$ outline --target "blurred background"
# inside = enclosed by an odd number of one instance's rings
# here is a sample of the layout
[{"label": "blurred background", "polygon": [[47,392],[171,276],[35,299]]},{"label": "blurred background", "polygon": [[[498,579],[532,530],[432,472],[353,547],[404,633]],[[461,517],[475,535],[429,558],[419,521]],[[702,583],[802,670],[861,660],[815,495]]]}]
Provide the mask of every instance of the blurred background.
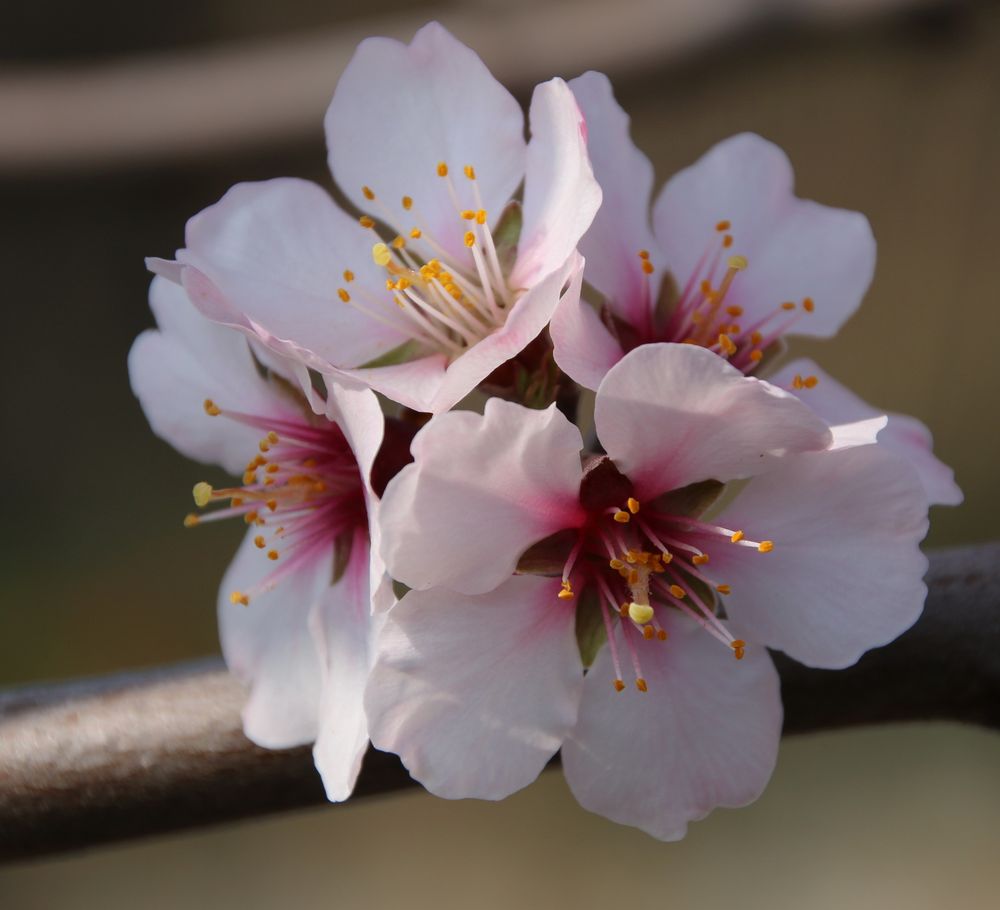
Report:
[{"label": "blurred background", "polygon": [[[880,243],[877,276],[864,307],[834,342],[795,345],[874,404],[917,415],[934,430],[938,455],[954,467],[967,503],[933,514],[930,547],[997,538],[991,511],[1000,483],[993,425],[1000,383],[994,346],[1000,330],[995,253],[1000,183],[1000,7],[991,3],[888,0],[489,0],[451,4],[394,0],[358,7],[331,0],[177,0],[171,5],[51,0],[5,8],[0,40],[0,263],[8,320],[1,368],[5,520],[0,531],[0,685],[99,673],[216,653],[214,590],[241,531],[235,525],[182,529],[193,482],[214,477],[153,438],[128,387],[125,358],[133,338],[149,324],[143,255],[169,256],[182,241],[184,221],[238,181],[290,174],[328,182],[321,123],[334,83],[359,38],[378,33],[406,39],[428,18],[438,18],[474,47],[523,101],[535,80],[597,68],[608,71],[661,180],[731,133],[753,129],[785,147],[795,164],[799,195],[867,213]],[[769,908],[995,907],[995,860],[1000,850],[1000,736],[943,723],[821,735],[786,741],[772,786],[753,808],[715,813],[678,845],[665,845],[580,810],[556,771],[504,804],[449,803],[415,792],[0,870],[2,908],[359,907],[663,906]]]}]

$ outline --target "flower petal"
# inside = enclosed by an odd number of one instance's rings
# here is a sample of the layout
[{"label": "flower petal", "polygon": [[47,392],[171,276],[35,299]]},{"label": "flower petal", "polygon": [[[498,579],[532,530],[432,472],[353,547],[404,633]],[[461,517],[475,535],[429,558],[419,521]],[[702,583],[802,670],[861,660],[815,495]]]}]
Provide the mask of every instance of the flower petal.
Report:
[{"label": "flower petal", "polygon": [[[497,218],[525,174],[524,116],[517,101],[495,80],[478,56],[435,21],[418,31],[409,45],[387,38],[369,38],[361,43],[340,79],[325,118],[330,168],[341,189],[359,208],[391,223],[402,234],[416,224],[462,262],[468,262],[468,251],[461,240],[466,228],[457,210],[483,208]],[[478,204],[472,185],[461,172],[466,165],[474,166],[482,205]],[[438,163],[448,164],[458,206],[453,201],[446,181],[438,176]],[[375,208],[362,189],[368,186],[379,198]],[[413,199],[412,211],[406,211],[400,202],[405,195]]]},{"label": "flower petal", "polygon": [[363,701],[370,663],[370,633],[373,620],[371,613],[369,579],[369,546],[366,532],[360,531],[355,536],[350,559],[340,582],[329,588],[310,616],[310,625],[318,649],[323,679],[319,711],[318,732],[313,754],[329,800],[342,801],[351,796],[368,744],[368,730]]},{"label": "flower petal", "polygon": [[[208,318],[236,323],[235,313],[259,327],[265,343],[272,337],[293,342],[332,366],[351,367],[366,363],[404,342],[408,336],[342,301],[337,291],[344,289],[353,298],[369,298],[391,318],[393,306],[385,292],[385,274],[372,260],[373,235],[337,207],[322,188],[307,181],[285,178],[235,185],[216,203],[188,220],[185,249],[178,252],[178,261],[202,274],[217,291],[221,301],[195,293],[191,297]],[[354,281],[346,282],[344,272],[354,272]]]},{"label": "flower petal", "polygon": [[257,373],[246,338],[236,331],[213,324],[196,311],[181,288],[158,276],[150,286],[150,304],[160,329],[143,332],[134,343],[129,355],[130,382],[155,433],[189,458],[222,465],[230,473],[241,474],[248,459],[255,454],[261,431],[221,418],[209,418],[202,406],[209,397],[225,408],[266,417],[299,418],[290,402]]},{"label": "flower petal", "polygon": [[365,699],[374,746],[397,753],[413,776],[433,793],[448,798],[502,799],[534,780],[558,748],[575,719],[584,676],[576,643],[574,609],[558,599],[559,580],[517,575],[486,595],[467,596],[440,589],[409,592],[391,611],[377,644],[377,652]]},{"label": "flower petal", "polygon": [[380,512],[383,539],[382,552],[390,575],[414,589],[443,585],[469,594],[487,593],[511,575],[521,554],[533,543],[561,529],[577,526],[585,517],[577,499],[582,472],[580,458],[582,442],[579,431],[553,406],[545,410],[533,410],[491,397],[483,415],[462,411],[438,415],[415,436],[411,448],[415,459],[390,482],[384,494]]},{"label": "flower petal", "polygon": [[632,142],[629,132],[629,118],[614,98],[610,81],[603,73],[588,72],[569,83],[586,121],[588,150],[594,173],[603,193],[602,204],[589,229],[578,245],[587,262],[587,281],[603,294],[616,313],[635,325],[644,323],[647,314],[642,310],[649,305],[648,280],[641,267],[638,251],[655,249],[655,242],[650,225],[650,208],[654,175],[652,163]]},{"label": "flower petal", "polygon": [[[868,422],[884,413],[871,406],[825,372],[814,362],[808,359],[799,359],[787,365],[769,379],[773,383],[788,388],[830,425],[836,437],[845,435],[848,425],[855,426],[860,422]],[[930,432],[923,423],[910,416],[892,413],[883,426],[875,427],[879,444],[909,461],[919,475],[930,504],[959,505],[963,499],[962,491],[955,482],[953,471],[933,455],[933,439]],[[798,390],[792,389],[792,380],[796,375],[817,377],[819,381],[815,387]],[[873,438],[864,441],[874,442]]]},{"label": "flower petal", "polygon": [[231,672],[252,687],[243,713],[244,731],[247,737],[264,748],[285,748],[313,742],[317,734],[317,720],[322,688],[322,670],[309,624],[312,608],[325,597],[332,577],[332,550],[329,558],[318,559],[282,580],[273,590],[253,596],[246,607],[230,602],[232,591],[247,592],[262,582],[274,566],[252,542],[257,530],[250,528],[222,582],[218,604],[219,632],[224,657]]},{"label": "flower petal", "polygon": [[779,649],[811,667],[840,668],[853,664],[866,650],[886,644],[910,627],[921,613],[927,589],[922,580],[928,562],[918,547],[927,530],[927,502],[915,472],[900,458],[876,445],[791,456],[768,474],[753,479],[717,520],[728,527],[744,530],[748,538],[773,540],[774,550],[764,555],[752,547],[703,542],[710,554],[713,580],[731,585],[732,591],[725,599],[727,613],[746,638]]},{"label": "flower petal", "polygon": [[512,288],[528,288],[563,265],[589,226],[601,203],[601,189],[593,175],[586,148],[586,125],[572,92],[563,79],[554,79],[535,87],[530,108],[531,141],[528,147],[524,197],[523,226],[518,246],[518,255],[509,279]]},{"label": "flower petal", "polygon": [[830,338],[858,307],[873,277],[876,247],[868,220],[859,213],[828,207],[794,196],[791,162],[779,147],[754,134],[739,134],[716,145],[697,162],[674,176],[664,187],[653,208],[653,223],[657,240],[667,256],[666,264],[682,287],[718,234],[715,224],[728,219],[735,242],[731,250],[747,257],[750,266],[736,278],[726,302],[744,308],[744,326],[772,312],[779,303],[812,297],[816,312],[804,314],[792,331],[796,334]]},{"label": "flower petal", "polygon": [[775,765],[783,717],[778,676],[764,648],[748,647],[744,659],[735,661],[731,652],[686,619],[669,610],[663,623],[670,636],[667,643],[638,641],[638,651],[648,691],[643,693],[630,688],[618,693],[612,684],[614,673],[605,647],[586,677],[578,722],[563,746],[562,761],[568,784],[582,807],[621,823],[635,826],[664,841],[683,838],[689,821],[701,819],[717,806],[738,807],[754,801],[764,789]]},{"label": "flower petal", "polygon": [[746,377],[717,354],[693,345],[651,344],[634,349],[609,371],[597,392],[595,419],[599,439],[620,470],[631,479],[641,500],[706,479],[725,481],[752,476],[772,467],[772,455],[826,448],[831,436],[825,424],[793,396],[767,383]]}]

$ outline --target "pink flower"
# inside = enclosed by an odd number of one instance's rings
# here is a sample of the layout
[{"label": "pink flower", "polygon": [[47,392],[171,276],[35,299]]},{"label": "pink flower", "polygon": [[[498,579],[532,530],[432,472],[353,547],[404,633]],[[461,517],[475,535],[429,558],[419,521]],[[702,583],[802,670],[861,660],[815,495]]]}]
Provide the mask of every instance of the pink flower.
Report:
[{"label": "pink flower", "polygon": [[568,784],[584,807],[667,840],[682,837],[688,824],[718,806],[740,806],[758,797],[774,766],[782,716],[777,676],[765,645],[816,667],[843,667],[907,629],[923,608],[925,559],[917,547],[926,530],[926,502],[914,472],[880,445],[834,448],[825,423],[789,393],[745,375],[715,355],[693,346],[653,344],[634,350],[608,371],[597,392],[596,429],[609,456],[580,465],[581,434],[554,408],[536,412],[493,398],[482,415],[459,411],[437,417],[413,439],[415,461],[390,482],[382,502],[383,550],[389,573],[413,589],[392,609],[380,637],[365,700],[374,745],[397,753],[427,789],[447,797],[501,798],[531,782],[560,746]]},{"label": "pink flower", "polygon": [[228,667],[252,689],[243,714],[245,735],[261,746],[279,749],[315,741],[314,757],[331,800],[349,797],[369,738],[361,700],[368,671],[372,597],[384,600],[388,593],[381,561],[371,550],[369,530],[376,504],[369,477],[383,437],[383,417],[373,392],[330,386],[328,400],[313,400],[325,412],[317,416],[283,371],[281,359],[261,352],[271,370],[262,375],[244,336],[203,319],[178,287],[156,277],[149,297],[159,328],[139,335],[128,358],[132,385],[155,432],[187,456],[243,476],[240,484],[221,490],[201,482],[193,488],[197,506],[222,505],[216,510],[187,516],[187,526],[233,517],[249,524],[247,534],[225,576],[218,605],[221,643]]},{"label": "pink flower", "polygon": [[[582,263],[574,249],[601,201],[587,158],[582,118],[569,87],[559,78],[536,87],[530,108],[531,142],[525,144],[523,115],[517,102],[490,74],[480,59],[435,22],[419,31],[409,46],[382,37],[364,40],[340,80],[326,117],[330,169],[343,192],[364,214],[360,220],[343,212],[318,185],[290,178],[234,186],[219,202],[190,219],[176,262],[149,260],[150,268],[183,284],[194,303],[210,319],[239,328],[268,347],[320,372],[360,382],[411,408],[433,412],[447,410],[504,362],[518,354],[547,325],[559,298],[579,295]],[[523,208],[510,200],[523,181]]]}]

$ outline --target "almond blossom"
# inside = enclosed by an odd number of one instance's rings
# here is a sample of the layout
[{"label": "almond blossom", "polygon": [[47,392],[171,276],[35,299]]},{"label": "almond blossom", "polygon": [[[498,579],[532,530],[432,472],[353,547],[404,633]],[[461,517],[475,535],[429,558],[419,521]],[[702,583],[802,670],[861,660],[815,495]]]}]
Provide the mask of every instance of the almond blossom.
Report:
[{"label": "almond blossom", "polygon": [[286,362],[262,350],[256,359],[243,335],[205,320],[191,305],[182,288],[155,277],[149,299],[159,327],[145,332],[135,341],[128,360],[132,385],[155,432],[187,457],[219,465],[242,479],[220,490],[203,481],[193,487],[198,509],[184,521],[190,527],[231,517],[247,524],[247,533],[223,580],[218,607],[221,644],[229,669],[251,687],[243,714],[244,732],[254,743],[269,748],[284,748],[313,742],[316,762],[330,799],[341,800],[350,796],[369,739],[362,704],[373,627],[372,600],[391,598],[380,559],[370,543],[376,504],[370,476],[384,434],[384,420],[375,395],[369,390],[347,390],[331,384],[325,401],[314,395],[311,406],[299,392]]},{"label": "almond blossom", "polygon": [[[530,107],[531,142],[524,142],[524,117],[516,100],[494,79],[477,55],[434,22],[420,30],[409,45],[381,37],[362,41],[337,86],[325,120],[330,169],[340,189],[361,215],[349,215],[317,184],[290,178],[240,184],[188,222],[185,243],[173,262],[149,260],[150,268],[182,284],[197,307],[212,320],[239,328],[269,348],[323,374],[362,383],[413,409],[434,412],[447,410],[502,364],[519,353],[548,323],[559,300],[579,296],[582,261],[574,249],[601,201],[587,156],[583,118],[567,84],[558,78],[536,87]],[[523,202],[514,197],[523,184]]]},{"label": "almond blossom", "polygon": [[595,428],[607,454],[581,460],[581,433],[553,407],[537,412],[497,399],[488,401],[483,415],[458,411],[437,417],[413,439],[414,462],[389,483],[382,504],[382,549],[390,574],[413,589],[393,607],[379,636],[365,700],[373,744],[399,754],[414,777],[439,796],[499,799],[530,783],[559,748],[569,786],[584,807],[668,841],[684,836],[687,824],[718,806],[742,806],[759,796],[774,767],[782,720],[778,678],[765,647],[777,648],[814,667],[847,667],[868,649],[889,642],[914,622],[923,607],[925,559],[917,546],[928,528],[926,499],[913,469],[880,445],[836,446],[827,424],[789,393],[751,377],[701,347],[653,343],[637,348],[611,367],[597,389]]}]

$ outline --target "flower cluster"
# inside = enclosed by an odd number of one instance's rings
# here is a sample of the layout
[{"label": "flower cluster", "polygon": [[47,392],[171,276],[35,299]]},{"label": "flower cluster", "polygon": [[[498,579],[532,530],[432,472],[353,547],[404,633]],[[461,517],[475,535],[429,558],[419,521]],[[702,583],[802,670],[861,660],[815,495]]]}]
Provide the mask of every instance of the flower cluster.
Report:
[{"label": "flower cluster", "polygon": [[[330,168],[349,211],[316,185],[291,178],[239,185],[188,222],[184,247],[173,260],[152,259],[151,305],[159,327],[139,337],[129,358],[132,385],[155,431],[188,457],[220,466],[238,479],[224,488],[197,482],[188,527],[226,518],[245,522],[247,535],[223,581],[218,610],[224,658],[251,691],[243,714],[246,736],[269,749],[311,743],[330,800],[349,797],[368,744],[397,753],[415,778],[440,796],[499,799],[530,783],[559,750],[570,787],[584,807],[671,841],[715,807],[744,805],[759,796],[774,767],[782,720],[779,685],[768,647],[814,667],[842,668],[908,629],[923,608],[927,507],[962,499],[922,423],[870,407],[807,360],[778,367],[788,335],[832,336],[858,306],[872,277],[876,248],[865,217],[796,198],[784,153],[756,135],[735,136],[671,179],[651,206],[652,166],[630,140],[627,121],[602,74],[552,80],[534,89],[525,142],[522,110],[472,51],[432,23],[406,45],[383,38],[363,41],[338,84],[326,118]],[[577,425],[581,387],[594,390],[593,433],[586,441]]]}]

